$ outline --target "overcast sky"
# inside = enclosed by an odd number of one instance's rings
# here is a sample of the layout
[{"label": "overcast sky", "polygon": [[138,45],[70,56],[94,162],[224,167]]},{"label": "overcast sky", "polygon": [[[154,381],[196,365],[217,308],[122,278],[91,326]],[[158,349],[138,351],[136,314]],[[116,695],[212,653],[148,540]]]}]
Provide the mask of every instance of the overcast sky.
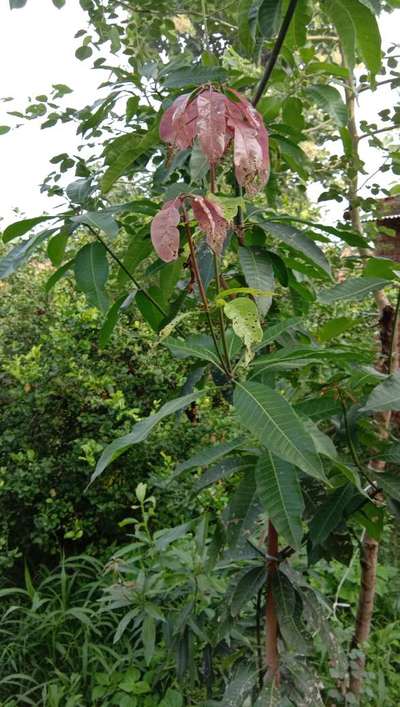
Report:
[{"label": "overcast sky", "polygon": [[[57,10],[50,0],[29,0],[26,7],[20,10],[10,11],[6,0],[0,2],[0,66],[4,67],[0,79],[0,97],[12,96],[17,100],[13,103],[0,103],[0,124],[13,124],[6,111],[26,107],[26,97],[48,94],[53,83],[65,83],[75,90],[68,98],[68,105],[79,107],[94,101],[96,97],[96,88],[105,75],[91,69],[92,59],[81,62],[73,55],[80,41],[74,38],[75,33],[86,25],[86,15],[80,7],[78,0],[68,0],[64,8]],[[39,184],[50,170],[49,158],[62,151],[73,151],[79,142],[74,124],[70,123],[40,131],[40,120],[31,122],[16,130],[0,136],[0,220],[2,227],[15,220],[15,207],[26,216],[33,216],[54,208],[56,200],[50,200],[39,192]],[[398,91],[395,97],[386,86],[374,94],[365,92],[360,103],[360,114],[371,120],[382,107],[388,107],[398,99]],[[398,31],[400,24],[400,9],[389,15],[383,15],[380,22],[385,45],[398,40]],[[369,150],[365,139],[363,148],[369,171],[373,171],[378,165],[376,152]],[[325,215],[331,222],[342,215],[343,206],[332,205]],[[313,198],[317,199],[320,189],[317,185],[309,191]],[[386,175],[386,183],[392,178]]]}]

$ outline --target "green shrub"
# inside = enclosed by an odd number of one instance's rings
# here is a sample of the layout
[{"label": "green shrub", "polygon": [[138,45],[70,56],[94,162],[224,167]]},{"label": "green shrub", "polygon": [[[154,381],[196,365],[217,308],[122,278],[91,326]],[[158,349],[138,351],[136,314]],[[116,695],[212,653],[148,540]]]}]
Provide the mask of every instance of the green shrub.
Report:
[{"label": "green shrub", "polygon": [[[133,448],[86,491],[95,462],[103,446],[131,429],[134,423],[174,395],[186,381],[187,367],[173,359],[148,328],[136,318],[137,312],[130,312],[121,320],[108,347],[101,351],[98,343],[101,315],[80,298],[66,280],[51,294],[51,301],[46,300],[43,287],[47,274],[39,262],[2,285],[0,329],[1,381],[0,403],[3,411],[0,430],[0,571],[12,566],[17,558],[25,555],[33,565],[56,562],[61,549],[67,552],[83,551],[90,546],[93,553],[98,554],[118,537],[118,521],[127,515],[138,482],[147,480],[151,474],[162,477],[175,461],[187,457],[193,446],[210,441],[210,429],[216,437],[223,436],[228,422],[217,406],[214,413],[208,400],[201,404],[208,407],[207,421],[203,423],[201,411],[194,423],[184,416],[184,425],[172,417],[156,430],[146,443]],[[170,519],[161,518],[159,522],[169,525]]]}]

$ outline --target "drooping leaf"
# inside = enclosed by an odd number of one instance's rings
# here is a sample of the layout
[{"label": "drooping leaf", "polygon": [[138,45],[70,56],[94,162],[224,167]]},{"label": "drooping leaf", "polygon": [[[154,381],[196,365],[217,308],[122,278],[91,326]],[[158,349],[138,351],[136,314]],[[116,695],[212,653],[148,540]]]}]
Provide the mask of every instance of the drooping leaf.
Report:
[{"label": "drooping leaf", "polygon": [[186,407],[199,397],[200,393],[196,392],[173,400],[163,405],[158,412],[142,420],[135,425],[132,432],[115,440],[106,447],[101,455],[91,479],[91,483],[106,469],[109,464],[117,458],[131,446],[145,440],[156,424],[165,417],[174,413]]},{"label": "drooping leaf", "polygon": [[300,549],[303,533],[301,518],[304,510],[304,502],[296,468],[287,462],[276,457],[267,450],[259,458],[255,471],[255,475],[258,491],[265,510],[280,535],[284,537],[287,543],[297,549]]},{"label": "drooping leaf", "polygon": [[[255,247],[245,248],[240,246],[239,253],[240,264],[246,281],[250,288],[267,291],[273,291],[274,287],[274,277],[272,264],[267,252],[259,248]],[[269,295],[268,297],[255,297],[258,310],[262,316],[265,316],[271,305],[272,299]]]},{"label": "drooping leaf", "polygon": [[262,340],[262,330],[258,316],[257,308],[254,302],[248,298],[244,297],[240,297],[225,304],[224,309],[224,313],[232,322],[232,326],[235,333],[244,343],[248,351],[251,351],[252,346]]},{"label": "drooping leaf", "polygon": [[301,327],[302,318],[298,317],[293,317],[288,319],[280,321],[279,323],[269,326],[264,330],[263,337],[262,341],[255,348],[256,351],[261,349],[279,338],[283,334],[288,331],[297,327]]},{"label": "drooping leaf", "polygon": [[114,302],[107,313],[107,314],[99,334],[99,344],[101,348],[104,348],[108,343],[118,320],[119,310],[120,312],[121,307],[126,300],[126,294],[124,294]]},{"label": "drooping leaf", "polygon": [[53,236],[49,241],[47,248],[47,253],[53,265],[57,267],[61,265],[64,255],[69,236],[68,230],[62,230],[61,232]]},{"label": "drooping leaf", "polygon": [[280,458],[293,464],[306,473],[319,479],[324,479],[324,474],[321,462],[315,450],[314,442],[290,404],[276,391],[263,384],[251,382],[236,385],[234,396],[234,404],[240,420],[244,427],[257,437],[260,443]]},{"label": "drooping leaf", "polygon": [[227,458],[213,465],[196,480],[193,487],[193,491],[197,492],[218,481],[224,480],[235,473],[242,472],[254,467],[254,462],[245,457],[227,457]]},{"label": "drooping leaf", "polygon": [[0,279],[4,279],[15,272],[19,268],[27,263],[34,254],[37,249],[48,237],[54,233],[55,229],[47,230],[32,236],[27,240],[21,242],[16,245],[4,256],[0,260]]},{"label": "drooping leaf", "polygon": [[317,336],[318,340],[322,342],[328,341],[339,336],[343,333],[351,329],[359,324],[358,320],[348,317],[339,317],[328,320],[318,331]]},{"label": "drooping leaf", "polygon": [[400,411],[400,371],[397,371],[386,379],[384,382],[375,387],[361,411],[364,412],[391,411]]},{"label": "drooping leaf", "polygon": [[395,499],[396,501],[400,501],[400,477],[398,473],[380,472],[375,475],[375,480],[377,485],[382,488],[386,495],[391,498]]},{"label": "drooping leaf", "polygon": [[282,572],[278,570],[272,577],[271,587],[278,617],[279,627],[285,642],[291,651],[304,655],[308,653],[310,648],[305,633],[304,625],[301,620],[301,601],[288,577]]},{"label": "drooping leaf", "polygon": [[56,218],[49,216],[40,216],[21,220],[14,223],[5,228],[3,234],[3,241],[6,243],[15,238],[23,235],[30,231],[35,226],[45,221],[50,220]]},{"label": "drooping leaf", "polygon": [[73,269],[74,263],[74,259],[72,259],[61,266],[50,276],[45,285],[45,289],[46,293],[50,292],[50,291],[57,283],[68,271]]},{"label": "drooping leaf", "polygon": [[261,35],[264,39],[269,39],[277,33],[279,26],[280,17],[282,8],[282,0],[262,0],[258,5],[258,23]]},{"label": "drooping leaf", "polygon": [[329,289],[321,290],[318,294],[319,301],[324,304],[332,304],[339,301],[348,300],[361,300],[376,291],[381,289],[390,284],[390,281],[379,278],[371,278],[362,277],[358,278],[350,278],[340,283]]},{"label": "drooping leaf", "polygon": [[311,102],[315,103],[337,123],[341,127],[345,127],[347,123],[347,109],[342,97],[338,90],[332,86],[325,84],[311,85],[304,90]]},{"label": "drooping leaf", "polygon": [[179,236],[179,231],[177,227],[180,221],[180,216],[179,207],[182,201],[178,198],[167,202],[153,219],[151,225],[151,238],[154,248],[161,259],[165,262],[169,262],[177,259],[178,255],[180,239]]},{"label": "drooping leaf", "polygon": [[252,218],[262,229],[276,237],[294,250],[299,252],[331,276],[330,265],[323,251],[317,246],[315,242],[302,233],[299,229],[285,224],[268,221],[258,214],[253,214]]},{"label": "drooping leaf", "polygon": [[210,164],[215,165],[222,156],[226,148],[226,142],[225,138],[226,128],[226,100],[224,95],[210,88],[202,93],[197,97],[197,132],[202,151],[207,157]]},{"label": "drooping leaf", "polygon": [[105,289],[105,284],[107,280],[109,270],[106,251],[103,245],[98,242],[93,242],[82,247],[76,255],[74,262],[74,270],[77,287],[85,294],[90,304],[97,307],[104,312],[108,309],[109,299]]},{"label": "drooping leaf", "polygon": [[345,506],[359,493],[351,483],[341,487],[330,493],[326,501],[320,507],[309,524],[310,536],[311,541],[314,546],[323,544],[328,537],[343,521]]},{"label": "drooping leaf", "polygon": [[193,357],[208,361],[219,367],[220,367],[219,359],[213,342],[211,338],[205,335],[193,335],[184,340],[169,337],[165,342],[172,354],[178,358],[184,358]]},{"label": "drooping leaf", "polygon": [[226,238],[229,224],[224,215],[222,208],[216,201],[199,196],[192,197],[192,207],[194,215],[198,222],[199,229],[205,233],[207,242],[212,251],[217,255],[221,255]]},{"label": "drooping leaf", "polygon": [[243,445],[245,441],[245,436],[239,436],[228,442],[215,445],[202,450],[189,459],[177,465],[172,478],[174,478],[186,470],[197,467],[207,466],[221,458]]},{"label": "drooping leaf", "polygon": [[75,224],[82,224],[97,228],[103,231],[109,236],[114,237],[118,234],[119,227],[111,212],[107,210],[92,212],[86,212],[78,216],[72,217],[71,221]]},{"label": "drooping leaf", "polygon": [[254,600],[256,594],[266,582],[266,569],[263,567],[253,567],[245,572],[240,578],[237,585],[234,590],[231,602],[231,612],[232,616],[237,616],[245,605],[250,601]]},{"label": "drooping leaf", "polygon": [[355,62],[355,47],[357,47],[363,61],[373,76],[379,72],[381,65],[381,40],[378,25],[374,15],[363,2],[356,0],[328,0],[326,8],[332,22],[335,26],[340,39],[348,67],[353,70]]}]

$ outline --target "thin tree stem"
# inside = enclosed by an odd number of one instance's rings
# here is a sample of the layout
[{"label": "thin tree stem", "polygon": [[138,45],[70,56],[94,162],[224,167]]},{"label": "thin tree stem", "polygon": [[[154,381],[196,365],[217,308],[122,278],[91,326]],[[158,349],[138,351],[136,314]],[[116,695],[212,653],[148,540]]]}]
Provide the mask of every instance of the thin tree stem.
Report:
[{"label": "thin tree stem", "polygon": [[398,368],[399,362],[398,342],[399,336],[400,302],[400,287],[398,293],[396,307],[392,326],[393,326],[388,359],[388,370],[391,375]]},{"label": "thin tree stem", "polygon": [[133,283],[137,289],[139,291],[149,300],[164,317],[168,316],[167,312],[163,308],[147,291],[129,271],[123,263],[119,258],[112,250],[98,232],[97,232],[89,225],[84,224],[104,247],[109,254]]},{"label": "thin tree stem", "polygon": [[296,8],[298,0],[290,0],[289,6],[285,16],[280,30],[270,56],[265,68],[263,76],[258,86],[252,102],[254,107],[257,105],[264,92],[269,80],[277,60],[284,41]]},{"label": "thin tree stem", "polygon": [[223,357],[220,351],[217,338],[212,320],[208,301],[206,293],[199,269],[194,245],[187,213],[186,209],[184,209],[184,225],[190,251],[192,267],[199,289],[200,296],[203,304],[210,331],[218,357],[221,363],[223,370],[230,378],[232,373],[228,370]]}]

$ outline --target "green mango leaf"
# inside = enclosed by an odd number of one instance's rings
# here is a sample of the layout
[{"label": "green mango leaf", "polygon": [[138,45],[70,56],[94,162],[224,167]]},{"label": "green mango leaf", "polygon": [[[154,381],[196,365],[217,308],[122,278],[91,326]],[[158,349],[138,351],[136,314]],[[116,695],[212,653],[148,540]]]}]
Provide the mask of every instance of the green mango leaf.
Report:
[{"label": "green mango leaf", "polygon": [[347,124],[347,109],[342,97],[338,90],[332,86],[324,84],[308,86],[305,90],[305,94],[312,103],[315,103],[337,123],[341,127],[345,127]]},{"label": "green mango leaf", "polygon": [[[269,291],[274,291],[274,278],[272,262],[268,255],[267,251],[256,247],[248,247],[250,248],[239,247],[239,254],[240,264],[246,281],[249,287],[260,290]],[[265,316],[270,308],[272,301],[272,297],[255,297],[256,304],[261,316]]]},{"label": "green mango leaf", "polygon": [[313,364],[321,364],[325,362],[330,362],[335,365],[344,365],[347,363],[352,363],[355,359],[360,362],[371,362],[371,353],[358,349],[322,348],[310,345],[308,346],[292,346],[284,347],[274,352],[260,356],[253,361],[252,367],[259,375],[262,371],[285,369],[285,364],[290,369],[292,363],[294,368],[302,365]]},{"label": "green mango leaf", "polygon": [[348,317],[338,317],[328,321],[318,330],[317,335],[318,340],[322,342],[328,341],[339,336],[343,333],[351,329],[360,324],[359,320]]},{"label": "green mango leaf", "polygon": [[124,294],[114,302],[108,311],[105,319],[99,334],[99,344],[100,348],[105,348],[109,341],[111,337],[113,331],[117,323],[120,309],[126,300],[127,296],[128,295]]},{"label": "green mango leaf", "polygon": [[9,3],[10,9],[18,9],[24,7],[27,1],[28,0],[9,0]]},{"label": "green mango leaf", "polygon": [[165,87],[171,89],[177,89],[189,86],[197,86],[205,83],[224,82],[228,79],[228,73],[221,67],[207,67],[199,65],[194,65],[192,66],[183,68],[167,73],[165,71],[163,82]]},{"label": "green mango leaf", "polygon": [[348,66],[352,71],[355,64],[355,48],[357,47],[363,61],[373,77],[380,71],[382,59],[381,52],[381,39],[378,25],[375,17],[365,4],[356,0],[327,0],[326,8],[332,22],[336,28]]},{"label": "green mango leaf", "polygon": [[156,628],[156,624],[154,618],[150,615],[146,613],[142,626],[142,632],[141,637],[144,648],[144,654],[145,662],[147,666],[150,664],[153,657],[155,648]]},{"label": "green mango leaf", "polygon": [[189,469],[197,467],[207,466],[218,460],[244,444],[246,439],[244,436],[240,436],[233,439],[232,441],[219,444],[203,449],[198,453],[189,459],[177,465],[171,480],[175,479],[180,474]]},{"label": "green mango leaf", "polygon": [[93,189],[92,180],[92,176],[87,178],[81,178],[69,184],[66,188],[66,194],[70,201],[75,204],[84,205],[89,197]]},{"label": "green mango leaf", "polygon": [[241,575],[233,593],[231,601],[231,612],[232,616],[237,616],[245,605],[246,606],[255,596],[266,582],[267,577],[265,566],[260,567],[253,567],[247,570]]},{"label": "green mango leaf", "polygon": [[92,227],[97,228],[103,231],[109,236],[114,237],[118,235],[119,227],[112,214],[107,210],[94,212],[87,212],[81,215],[73,217],[71,220],[74,224],[79,224],[88,225]]},{"label": "green mango leaf", "polygon": [[74,270],[77,288],[85,294],[90,304],[97,307],[104,312],[108,309],[109,303],[109,299],[104,287],[108,277],[109,270],[106,251],[103,245],[98,242],[93,242],[82,247],[75,256],[74,265]]},{"label": "green mango leaf", "polygon": [[277,33],[282,11],[282,0],[262,0],[258,5],[258,24],[261,35],[264,39],[269,39]]},{"label": "green mango leaf", "polygon": [[316,245],[314,241],[309,238],[298,229],[290,225],[270,221],[257,214],[253,214],[252,219],[265,231],[282,241],[292,249],[303,255],[308,260],[315,264],[331,277],[331,270],[330,265],[323,251]]},{"label": "green mango leaf", "polygon": [[384,493],[389,497],[394,499],[400,502],[400,477],[398,473],[394,472],[394,473],[381,472],[376,474],[375,475],[375,480],[378,486],[383,489]]},{"label": "green mango leaf", "polygon": [[239,417],[241,424],[257,437],[260,443],[270,451],[280,458],[295,465],[304,472],[318,479],[324,479],[324,471],[312,438],[290,404],[276,391],[263,384],[252,382],[248,382],[244,384],[237,383],[234,394],[234,406]]},{"label": "green mango leaf", "polygon": [[48,237],[54,233],[56,229],[49,230],[46,230],[32,236],[27,240],[20,242],[15,246],[4,256],[0,260],[0,279],[4,279],[15,272],[19,268],[27,263],[34,254],[37,249]]},{"label": "green mango leaf", "polygon": [[23,235],[30,231],[33,227],[45,221],[53,219],[59,217],[45,216],[38,216],[40,217],[35,217],[21,220],[10,225],[4,230],[3,235],[3,241],[6,243],[15,238]]},{"label": "green mango leaf", "polygon": [[254,48],[255,28],[255,22],[251,20],[250,13],[254,4],[253,0],[239,0],[238,5],[238,36],[241,47],[245,55],[250,56]]},{"label": "green mango leaf", "polygon": [[[139,290],[136,295],[136,304],[144,319],[152,328],[154,331],[159,332],[165,323],[166,312],[164,315],[160,310],[146,295],[144,292]],[[164,308],[164,299],[161,291],[158,287],[152,286],[147,289],[147,292],[162,309]]]},{"label": "green mango leaf", "polygon": [[[138,158],[149,151],[159,143],[159,124],[160,116],[158,116],[147,132],[138,134],[134,133],[123,137],[126,138],[123,143],[117,143],[119,149],[116,150],[110,165],[104,174],[101,181],[101,188],[103,193],[107,193],[118,179],[123,176]],[[115,143],[120,138],[116,138]],[[108,145],[108,150],[110,150],[110,145]]]},{"label": "green mango leaf", "polygon": [[374,388],[361,412],[394,411],[400,411],[400,370],[391,375],[383,382]]},{"label": "green mango leaf", "polygon": [[59,233],[53,236],[49,241],[47,248],[47,254],[50,259],[52,263],[55,267],[59,267],[61,264],[64,256],[67,243],[68,242],[69,234],[67,230],[64,230]]},{"label": "green mango leaf", "polygon": [[310,647],[301,618],[301,601],[288,577],[282,572],[278,570],[272,576],[271,587],[278,617],[280,631],[287,646],[294,652],[301,655],[305,655],[310,651]]},{"label": "green mango leaf", "polygon": [[352,483],[340,487],[328,495],[327,499],[320,507],[312,519],[309,525],[310,538],[313,545],[322,545],[328,537],[343,521],[345,508],[359,493]]},{"label": "green mango leaf", "polygon": [[193,335],[184,340],[182,339],[175,339],[170,337],[164,342],[173,355],[179,358],[184,359],[189,357],[193,357],[208,361],[212,363],[219,368],[221,368],[219,359],[213,342],[211,338],[205,335]]},{"label": "green mango leaf", "polygon": [[286,332],[296,328],[301,328],[303,320],[301,317],[293,317],[288,319],[280,321],[279,323],[270,325],[264,330],[262,342],[253,348],[256,352],[279,338],[280,336]]},{"label": "green mango leaf", "polygon": [[193,144],[189,164],[190,175],[191,179],[191,183],[201,183],[207,174],[209,170],[209,165],[208,158],[202,150],[199,141],[196,139]]},{"label": "green mango leaf", "polygon": [[74,259],[72,259],[65,263],[54,272],[47,281],[45,285],[45,289],[46,293],[50,292],[50,291],[57,283],[68,271],[73,269],[74,263]]},{"label": "green mango leaf", "polygon": [[285,42],[285,46],[301,48],[306,44],[307,38],[307,30],[312,18],[312,14],[307,0],[298,0],[293,18],[289,28]]},{"label": "green mango leaf", "polygon": [[254,467],[254,460],[244,457],[228,457],[217,464],[213,465],[196,480],[193,486],[193,492],[195,493],[211,485],[217,481],[223,480],[238,472],[243,472]]},{"label": "green mango leaf", "polygon": [[265,511],[280,535],[284,537],[285,541],[296,549],[300,549],[303,535],[302,522],[302,516],[304,509],[304,504],[297,469],[289,463],[274,456],[270,451],[266,450],[259,458],[255,470],[257,489]]},{"label": "green mango leaf", "polygon": [[158,412],[142,420],[135,425],[132,432],[115,440],[106,447],[102,453],[89,483],[91,483],[117,458],[131,446],[145,440],[148,436],[156,424],[166,417],[186,407],[196,400],[202,394],[198,392],[180,397],[163,405]]},{"label": "green mango leaf", "polygon": [[225,304],[224,308],[224,312],[228,319],[232,320],[232,326],[235,333],[244,343],[249,353],[253,345],[261,341],[263,333],[260,324],[258,316],[257,308],[254,302],[248,298],[244,297],[240,297]]},{"label": "green mango leaf", "polygon": [[382,289],[392,283],[385,279],[368,277],[361,277],[359,278],[350,278],[343,282],[336,285],[330,289],[320,290],[318,294],[318,300],[324,304],[332,304],[336,302],[347,300],[361,300],[368,296],[374,292]]}]

